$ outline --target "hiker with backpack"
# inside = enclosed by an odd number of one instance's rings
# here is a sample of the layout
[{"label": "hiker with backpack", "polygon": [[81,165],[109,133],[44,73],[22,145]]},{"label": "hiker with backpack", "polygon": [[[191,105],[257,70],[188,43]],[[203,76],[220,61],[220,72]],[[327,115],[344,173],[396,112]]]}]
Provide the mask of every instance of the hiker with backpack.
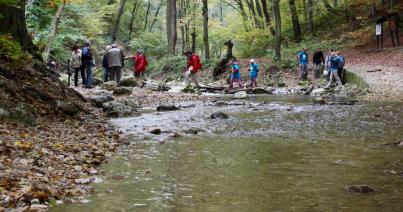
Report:
[{"label": "hiker with backpack", "polygon": [[138,49],[136,52],[136,54],[133,58],[134,65],[133,67],[134,71],[134,75],[136,79],[141,81],[143,79],[144,75],[144,73],[148,65],[148,61],[144,54],[142,50]]},{"label": "hiker with backpack", "polygon": [[339,77],[338,72],[339,66],[341,59],[337,54],[336,52],[332,52],[330,61],[331,63],[331,71],[330,80],[327,86],[325,87],[330,87],[333,83],[335,81],[337,82],[338,86],[342,86],[343,84]]},{"label": "hiker with backpack", "polygon": [[241,70],[237,60],[235,57],[233,60],[232,70],[230,80],[229,89],[232,89],[233,87],[234,82],[237,82],[239,87],[239,88],[243,88],[243,86],[241,78],[241,73],[240,75]]},{"label": "hiker with backpack", "polygon": [[344,71],[345,59],[343,55],[342,56],[338,50],[336,53],[339,58],[338,73],[338,75],[342,82],[346,81],[345,80],[345,73]]},{"label": "hiker with backpack", "polygon": [[91,49],[90,44],[91,43],[87,42],[85,43],[84,43],[82,51],[82,58],[81,56],[82,62],[82,66],[86,71],[85,84],[85,88],[93,88],[92,84],[93,78],[92,68],[94,64],[94,62]]},{"label": "hiker with backpack", "polygon": [[110,77],[110,71],[108,61],[108,53],[107,55],[108,51],[112,48],[110,45],[108,45],[105,47],[105,51],[102,62],[102,66],[104,70],[104,82],[108,82]]},{"label": "hiker with backpack", "polygon": [[199,86],[200,88],[197,77],[197,72],[202,68],[202,64],[201,63],[200,58],[198,55],[191,51],[187,51],[182,54],[187,57],[188,60],[187,65],[187,69],[185,73],[185,80],[187,85],[190,85],[190,78],[191,78],[198,88]]},{"label": "hiker with backpack", "polygon": [[320,78],[322,70],[322,64],[326,63],[325,62],[325,60],[323,52],[318,48],[315,52],[313,56],[314,72],[314,78],[316,79]]},{"label": "hiker with backpack", "polygon": [[308,63],[309,63],[308,59],[309,59],[307,50],[305,49],[307,48],[303,48],[299,53],[298,51],[297,59],[300,69],[300,80],[307,80],[308,72]]},{"label": "hiker with backpack", "polygon": [[110,80],[113,80],[117,82],[115,83],[119,83],[122,76],[122,69],[124,65],[124,60],[125,56],[124,55],[123,50],[119,49],[117,44],[112,44],[111,49],[107,51],[107,58],[108,64],[110,71]]},{"label": "hiker with backpack", "polygon": [[74,86],[77,87],[78,85],[78,76],[79,72],[81,73],[82,83],[82,85],[85,85],[85,70],[82,66],[82,50],[77,46],[79,45],[74,45],[72,49],[73,49],[70,60],[71,60],[71,67],[73,68],[74,72]]},{"label": "hiker with backpack", "polygon": [[252,59],[250,60],[249,73],[251,81],[250,86],[251,88],[256,87],[257,87],[257,78],[259,70],[259,65],[257,64],[256,63],[254,59]]}]

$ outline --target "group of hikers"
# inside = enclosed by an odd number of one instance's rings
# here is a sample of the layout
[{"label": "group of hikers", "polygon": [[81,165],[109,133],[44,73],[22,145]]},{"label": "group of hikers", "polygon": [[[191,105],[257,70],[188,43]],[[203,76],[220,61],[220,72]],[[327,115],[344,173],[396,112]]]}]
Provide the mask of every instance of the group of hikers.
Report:
[{"label": "group of hikers", "polygon": [[[338,86],[342,86],[344,78],[344,71],[345,60],[344,56],[339,53],[341,52],[331,49],[325,57],[323,52],[319,48],[314,52],[312,60],[314,67],[314,78],[317,79],[323,76],[328,81],[327,87],[331,87],[335,80]],[[299,77],[300,80],[307,80],[308,74],[309,56],[306,48],[303,48],[297,55],[297,60],[300,68]]]},{"label": "group of hikers", "polygon": [[[148,65],[148,62],[141,49],[137,50],[135,54],[129,57],[125,57],[123,50],[116,44],[114,44],[105,46],[105,52],[102,61],[102,65],[104,72],[103,81],[107,82],[111,80],[118,83],[121,79],[124,68],[124,60],[133,60],[133,66],[134,76],[139,80],[141,80]],[[85,88],[93,88],[92,83],[93,79],[93,75],[92,68],[95,64],[95,62],[91,48],[90,43],[84,43],[82,50],[78,45],[73,46],[73,51],[70,58],[71,62],[71,66],[74,70],[74,84],[77,88],[78,82],[79,73],[81,73],[82,83]]]},{"label": "group of hikers", "polygon": [[[145,71],[149,63],[142,50],[138,49],[133,56],[126,57],[122,49],[116,44],[106,46],[102,61],[102,65],[104,72],[103,80],[107,82],[111,80],[118,83],[121,79],[124,68],[124,60],[133,60],[133,69],[134,75],[137,80],[142,80]],[[344,75],[343,71],[345,62],[345,58],[341,55],[339,51],[330,50],[325,57],[323,52],[318,48],[314,53],[312,58],[314,70],[314,78],[319,79],[322,75],[328,82],[327,87],[329,87],[335,82],[342,87]],[[81,74],[82,82],[85,88],[93,88],[92,84],[93,78],[92,68],[95,64],[90,44],[88,42],[83,45],[82,49],[75,45],[70,59],[72,68],[74,69],[74,84],[77,88],[79,74]],[[198,71],[203,67],[199,56],[192,51],[186,51],[182,54],[187,57],[187,68],[184,74],[186,84],[189,85],[192,80],[198,88],[200,86],[197,75]],[[300,68],[299,75],[299,80],[307,80],[308,76],[309,55],[307,49],[303,48],[297,55],[297,60]],[[231,90],[236,82],[240,88],[244,88],[243,82],[241,78],[241,68],[237,59],[233,57],[231,71],[228,82],[229,88]],[[259,66],[254,59],[250,59],[247,69],[250,79],[249,88],[257,87],[257,79],[259,71]]]}]

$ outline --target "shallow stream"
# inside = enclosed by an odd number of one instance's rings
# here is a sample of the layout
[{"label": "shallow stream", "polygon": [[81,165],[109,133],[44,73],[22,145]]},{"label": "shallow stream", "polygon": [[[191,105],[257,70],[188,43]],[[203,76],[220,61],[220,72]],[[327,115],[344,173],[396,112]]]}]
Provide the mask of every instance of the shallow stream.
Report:
[{"label": "shallow stream", "polygon": [[[395,103],[359,103],[355,105],[313,105],[311,99],[304,97],[259,96],[245,101],[219,100],[213,102],[184,104],[182,110],[169,112],[151,112],[135,118],[116,119],[111,121],[125,133],[131,134],[134,140],[142,140],[132,148],[123,149],[105,165],[101,169],[105,170],[102,183],[94,184],[96,192],[88,197],[90,202],[84,205],[76,204],[54,208],[50,211],[249,211],[403,211],[403,148],[382,146],[382,144],[395,142],[403,139],[403,105]],[[357,184],[365,184],[376,190],[371,194],[350,193],[347,188]],[[210,115],[215,112],[224,112],[229,115],[230,119],[211,119]],[[157,128],[162,130],[162,135],[153,135],[148,132]],[[172,135],[179,132],[180,138]]]}]

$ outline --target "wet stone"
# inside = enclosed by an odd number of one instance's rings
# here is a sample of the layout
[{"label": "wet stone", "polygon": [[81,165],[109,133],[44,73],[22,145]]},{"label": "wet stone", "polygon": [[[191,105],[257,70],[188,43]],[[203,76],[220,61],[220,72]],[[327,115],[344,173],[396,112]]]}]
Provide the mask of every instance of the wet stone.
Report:
[{"label": "wet stone", "polygon": [[157,107],[157,111],[170,111],[179,110],[180,108],[174,105],[160,105]]},{"label": "wet stone", "polygon": [[228,115],[222,112],[216,112],[218,113],[214,113],[211,115],[211,119],[228,119],[229,117]]},{"label": "wet stone", "polygon": [[161,129],[154,129],[149,132],[152,134],[158,135],[161,134]]},{"label": "wet stone", "polygon": [[375,190],[367,185],[353,185],[348,187],[348,190],[353,193],[370,193],[375,192]]}]

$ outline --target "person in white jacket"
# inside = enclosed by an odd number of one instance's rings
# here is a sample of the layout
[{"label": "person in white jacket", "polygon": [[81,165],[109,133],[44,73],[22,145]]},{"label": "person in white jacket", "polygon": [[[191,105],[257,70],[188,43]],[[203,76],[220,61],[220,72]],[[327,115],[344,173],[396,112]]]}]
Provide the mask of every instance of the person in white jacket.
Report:
[{"label": "person in white jacket", "polygon": [[77,87],[78,85],[78,76],[79,72],[81,73],[82,83],[82,85],[85,85],[85,70],[82,66],[82,52],[80,48],[76,45],[74,45],[73,48],[73,52],[72,52],[70,60],[71,60],[71,66],[74,70],[74,86]]}]

